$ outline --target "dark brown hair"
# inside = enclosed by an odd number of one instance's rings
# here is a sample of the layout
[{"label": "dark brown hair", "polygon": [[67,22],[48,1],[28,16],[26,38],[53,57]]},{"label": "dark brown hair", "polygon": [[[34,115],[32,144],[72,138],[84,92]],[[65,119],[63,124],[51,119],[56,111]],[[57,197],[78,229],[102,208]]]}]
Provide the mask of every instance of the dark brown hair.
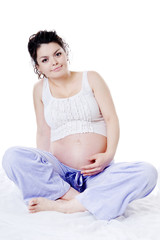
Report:
[{"label": "dark brown hair", "polygon": [[36,65],[38,65],[37,58],[37,50],[41,45],[41,44],[45,43],[49,43],[53,42],[59,44],[63,49],[66,53],[68,56],[69,51],[69,47],[67,43],[60,37],[57,35],[56,31],[49,31],[43,30],[45,31],[40,31],[35,34],[31,35],[29,39],[28,46],[28,50],[32,59]]}]

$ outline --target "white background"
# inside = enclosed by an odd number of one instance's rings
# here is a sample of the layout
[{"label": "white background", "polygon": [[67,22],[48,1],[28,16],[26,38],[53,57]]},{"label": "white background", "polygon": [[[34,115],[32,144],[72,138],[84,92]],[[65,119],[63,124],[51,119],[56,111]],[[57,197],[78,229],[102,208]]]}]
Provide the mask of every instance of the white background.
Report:
[{"label": "white background", "polygon": [[92,70],[99,72],[109,86],[116,108],[119,118],[121,131],[119,144],[116,155],[116,161],[145,161],[153,163],[158,169],[160,165],[160,143],[159,139],[160,131],[160,88],[159,84],[160,74],[160,1],[150,0],[116,0],[80,0],[82,1],[70,0],[53,1],[47,0],[35,0],[29,1],[7,0],[0,4],[1,13],[0,16],[0,84],[0,159],[2,159],[4,152],[8,147],[16,145],[35,147],[36,124],[32,96],[33,85],[38,81],[36,75],[34,74],[27,48],[28,39],[30,35],[40,30],[56,30],[58,34],[66,40],[70,46],[71,50],[71,62],[70,69],[75,71]]}]

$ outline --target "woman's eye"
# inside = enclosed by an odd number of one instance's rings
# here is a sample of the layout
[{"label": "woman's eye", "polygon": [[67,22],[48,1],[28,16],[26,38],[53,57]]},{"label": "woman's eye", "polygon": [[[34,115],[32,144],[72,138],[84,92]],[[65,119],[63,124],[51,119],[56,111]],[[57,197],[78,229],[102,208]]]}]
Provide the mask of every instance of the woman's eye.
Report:
[{"label": "woman's eye", "polygon": [[57,55],[55,56],[58,56],[58,58],[61,54],[61,52],[59,52],[55,54]]},{"label": "woman's eye", "polygon": [[43,63],[47,62],[48,59],[43,59],[42,61]]}]

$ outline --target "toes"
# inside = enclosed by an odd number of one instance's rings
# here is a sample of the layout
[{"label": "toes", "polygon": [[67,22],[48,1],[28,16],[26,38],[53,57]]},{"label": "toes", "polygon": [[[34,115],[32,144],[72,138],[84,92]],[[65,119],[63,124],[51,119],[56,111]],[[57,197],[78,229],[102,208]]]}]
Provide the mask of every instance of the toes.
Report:
[{"label": "toes", "polygon": [[29,206],[34,206],[38,204],[38,199],[31,199],[29,203]]},{"label": "toes", "polygon": [[33,205],[31,206],[32,205],[28,206],[29,213],[36,213],[37,211],[37,205]]},{"label": "toes", "polygon": [[35,210],[36,209],[36,205],[32,206],[28,206],[28,210]]}]

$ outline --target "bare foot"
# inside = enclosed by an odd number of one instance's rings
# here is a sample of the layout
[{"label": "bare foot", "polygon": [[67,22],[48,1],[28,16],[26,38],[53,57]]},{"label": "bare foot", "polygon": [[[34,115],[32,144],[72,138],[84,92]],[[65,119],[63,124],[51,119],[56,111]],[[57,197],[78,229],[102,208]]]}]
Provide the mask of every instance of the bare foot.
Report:
[{"label": "bare foot", "polygon": [[55,211],[63,213],[68,213],[81,212],[86,211],[86,210],[77,199],[65,200],[59,199],[55,201],[53,200],[46,199],[46,198],[39,197],[37,198],[31,199],[29,202],[28,208],[30,213],[35,213],[41,211]]},{"label": "bare foot", "polygon": [[31,199],[29,202],[28,208],[30,213],[33,213],[41,211],[56,211],[57,207],[57,202],[53,200],[46,199],[46,198],[39,197],[37,198]]}]

